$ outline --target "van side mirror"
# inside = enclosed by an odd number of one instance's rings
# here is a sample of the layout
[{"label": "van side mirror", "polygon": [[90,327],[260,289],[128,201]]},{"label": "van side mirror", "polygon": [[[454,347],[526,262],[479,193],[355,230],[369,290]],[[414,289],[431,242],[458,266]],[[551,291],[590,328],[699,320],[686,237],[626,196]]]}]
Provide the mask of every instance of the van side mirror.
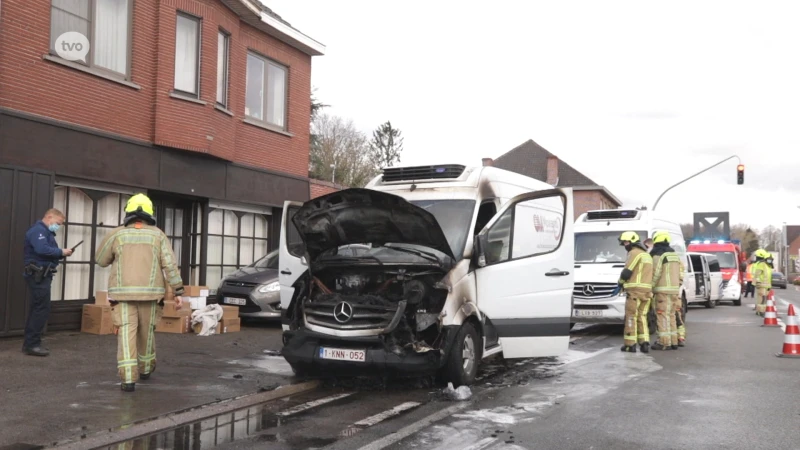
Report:
[{"label": "van side mirror", "polygon": [[477,235],[474,241],[473,258],[475,258],[476,265],[479,267],[485,267],[487,264],[485,253],[488,243],[488,238],[486,234],[481,235]]}]

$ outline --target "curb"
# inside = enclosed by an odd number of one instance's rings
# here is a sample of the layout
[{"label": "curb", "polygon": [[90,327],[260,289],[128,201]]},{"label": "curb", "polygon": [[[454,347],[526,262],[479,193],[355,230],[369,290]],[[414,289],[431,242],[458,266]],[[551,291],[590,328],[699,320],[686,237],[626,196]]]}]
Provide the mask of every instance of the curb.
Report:
[{"label": "curb", "polygon": [[119,428],[101,432],[83,439],[72,440],[53,446],[43,447],[64,450],[80,450],[100,448],[123,443],[145,436],[166,431],[186,424],[201,421],[206,419],[282,398],[312,391],[320,386],[321,382],[317,380],[291,385],[281,386],[271,391],[253,394],[199,406],[182,412],[159,417],[130,425],[124,425]]}]

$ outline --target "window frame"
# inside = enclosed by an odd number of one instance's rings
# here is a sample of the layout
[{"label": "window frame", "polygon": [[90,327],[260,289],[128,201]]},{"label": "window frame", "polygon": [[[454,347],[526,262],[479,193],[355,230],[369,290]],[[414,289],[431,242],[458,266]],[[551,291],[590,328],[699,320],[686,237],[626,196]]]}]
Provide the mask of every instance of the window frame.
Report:
[{"label": "window frame", "polygon": [[[176,26],[174,35],[175,49],[173,65],[173,75],[172,92],[180,95],[199,100],[201,97],[201,69],[202,63],[201,59],[202,55],[202,34],[203,18],[178,9],[176,16],[175,21]],[[177,82],[176,77],[177,77],[178,27],[178,23],[181,17],[194,22],[197,24],[196,53],[197,57],[195,67],[196,74],[195,81],[195,93],[184,91],[176,87]]]},{"label": "window frame", "polygon": [[126,51],[126,58],[125,73],[121,73],[95,64],[95,42],[96,34],[94,30],[97,15],[96,11],[97,7],[97,0],[84,0],[90,2],[88,23],[89,22],[87,39],[89,40],[90,46],[85,63],[79,60],[73,61],[69,61],[60,57],[52,45],[55,37],[52,34],[53,8],[71,15],[73,14],[54,5],[52,0],[50,0],[50,17],[49,15],[50,27],[48,33],[50,41],[48,52],[49,56],[68,63],[72,63],[114,78],[130,82],[132,79],[133,16],[135,0],[127,0],[127,27],[125,53]]},{"label": "window frame", "polygon": [[219,40],[222,36],[224,40],[224,67],[222,68],[223,76],[224,103],[219,101],[219,81],[218,79],[220,75],[219,70],[219,62],[217,62],[217,89],[215,103],[219,106],[228,109],[229,107],[229,94],[230,88],[229,84],[230,64],[230,53],[231,33],[222,28],[218,28],[217,52],[217,56],[219,59]]},{"label": "window frame", "polygon": [[[288,132],[289,126],[289,87],[290,67],[251,48],[247,48],[247,56],[252,56],[260,60],[264,63],[264,70],[263,74],[262,87],[264,94],[264,99],[262,103],[263,119],[259,119],[247,113],[247,82],[245,82],[245,101],[243,107],[243,113],[245,118],[262,126],[268,128],[283,132]],[[279,125],[269,122],[267,118],[267,114],[269,101],[268,91],[269,75],[269,64],[276,66],[284,71],[285,75],[283,106],[283,114],[284,116],[283,125]],[[247,80],[248,72],[247,67],[247,59],[245,59],[245,80]]]}]

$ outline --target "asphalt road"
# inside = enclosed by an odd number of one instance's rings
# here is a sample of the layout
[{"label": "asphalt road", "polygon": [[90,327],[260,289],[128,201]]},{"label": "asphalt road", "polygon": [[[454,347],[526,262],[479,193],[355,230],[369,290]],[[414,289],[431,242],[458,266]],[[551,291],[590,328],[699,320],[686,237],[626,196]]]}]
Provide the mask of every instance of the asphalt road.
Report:
[{"label": "asphalt road", "polygon": [[[724,304],[712,309],[691,307],[687,316],[688,346],[677,351],[626,354],[619,352],[622,328],[615,326],[591,326],[575,330],[570,352],[561,358],[504,362],[498,359],[485,367],[469,401],[447,400],[440,387],[413,385],[366,386],[362,385],[332,386],[304,398],[288,400],[259,416],[261,426],[254,425],[245,433],[241,424],[239,438],[213,448],[306,449],[310,448],[378,450],[423,449],[638,449],[797,448],[800,434],[800,359],[777,358],[783,343],[783,329],[760,327],[764,320],[754,314],[752,303],[737,307]],[[779,313],[783,318],[789,302],[800,307],[800,293],[792,287],[776,292]]]}]

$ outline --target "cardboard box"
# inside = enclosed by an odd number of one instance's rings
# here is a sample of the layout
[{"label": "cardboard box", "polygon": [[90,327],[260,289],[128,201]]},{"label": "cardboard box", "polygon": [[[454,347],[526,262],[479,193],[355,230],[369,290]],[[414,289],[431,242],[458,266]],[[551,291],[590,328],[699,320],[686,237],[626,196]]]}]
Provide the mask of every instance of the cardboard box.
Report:
[{"label": "cardboard box", "polygon": [[220,305],[223,311],[222,319],[235,319],[239,317],[239,307],[237,306],[224,305]]},{"label": "cardboard box", "polygon": [[104,335],[113,333],[113,324],[111,306],[105,305],[85,304],[83,306],[81,332],[93,334]]},{"label": "cardboard box", "polygon": [[184,295],[188,297],[209,297],[209,288],[206,286],[184,286]]},{"label": "cardboard box", "polygon": [[191,309],[196,310],[205,308],[207,304],[207,297],[183,297],[183,300],[191,305]]},{"label": "cardboard box", "polygon": [[163,317],[174,318],[189,316],[192,314],[191,303],[184,301],[182,304],[180,309],[178,309],[176,303],[173,301],[164,301]]},{"label": "cardboard box", "polygon": [[241,318],[229,319],[223,318],[220,322],[221,328],[221,333],[241,332]]},{"label": "cardboard box", "polygon": [[103,291],[97,290],[95,296],[95,305],[110,305],[107,291]]},{"label": "cardboard box", "polygon": [[178,317],[180,318],[162,317],[162,318],[157,325],[155,331],[158,332],[182,334],[189,333],[191,329],[190,324],[190,316]]}]

